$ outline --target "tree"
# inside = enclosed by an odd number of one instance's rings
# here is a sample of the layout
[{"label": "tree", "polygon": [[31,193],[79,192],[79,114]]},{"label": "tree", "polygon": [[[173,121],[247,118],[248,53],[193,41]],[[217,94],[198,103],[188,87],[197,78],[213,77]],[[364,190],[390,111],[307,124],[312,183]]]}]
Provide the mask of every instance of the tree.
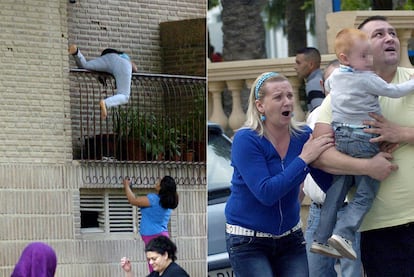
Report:
[{"label": "tree", "polygon": [[291,0],[286,2],[286,8],[287,35],[288,43],[288,56],[295,56],[297,50],[307,46],[307,39],[306,34],[307,36],[306,23],[306,13],[303,8],[304,0]]},{"label": "tree", "polygon": [[313,1],[297,0],[273,0],[268,2],[265,8],[265,12],[267,19],[267,27],[283,27],[284,31],[287,35],[288,45],[288,56],[294,56],[297,50],[306,46],[307,46],[307,41],[306,36],[307,32],[306,27],[306,15],[313,12]]},{"label": "tree", "polygon": [[255,59],[261,59],[266,57],[265,40],[265,28],[261,14],[261,13],[266,2],[266,0],[242,0],[238,1],[230,0],[221,0],[222,8],[222,14],[223,48],[223,57],[224,61]]}]

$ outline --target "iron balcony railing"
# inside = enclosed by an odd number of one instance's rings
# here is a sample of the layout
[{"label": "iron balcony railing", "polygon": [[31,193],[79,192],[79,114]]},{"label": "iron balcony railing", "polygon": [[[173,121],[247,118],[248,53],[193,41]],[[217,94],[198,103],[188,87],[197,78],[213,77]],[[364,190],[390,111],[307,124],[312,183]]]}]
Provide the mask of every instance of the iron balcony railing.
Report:
[{"label": "iron balcony railing", "polygon": [[206,78],[202,77],[155,74],[145,74],[135,73],[132,78],[131,93],[128,104],[109,109],[107,118],[103,120],[100,115],[99,101],[115,93],[116,87],[115,81],[111,74],[99,72],[93,72],[81,69],[70,69],[70,84],[73,149],[73,158],[84,163],[98,162],[115,163],[146,163],[150,162],[165,163],[206,163]]}]

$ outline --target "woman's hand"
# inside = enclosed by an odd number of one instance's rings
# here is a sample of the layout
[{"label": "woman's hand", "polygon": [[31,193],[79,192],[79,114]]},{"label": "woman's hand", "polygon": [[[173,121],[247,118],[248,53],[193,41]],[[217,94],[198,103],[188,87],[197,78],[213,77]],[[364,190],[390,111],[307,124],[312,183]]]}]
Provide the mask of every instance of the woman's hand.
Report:
[{"label": "woman's hand", "polygon": [[134,73],[138,72],[138,69],[135,63],[131,61],[132,71]]},{"label": "woman's hand", "polygon": [[126,272],[130,272],[131,270],[131,263],[129,259],[125,257],[124,256],[121,260],[121,265],[122,269]]},{"label": "woman's hand", "polygon": [[124,188],[129,187],[130,187],[131,181],[129,177],[125,177],[123,180],[123,182]]},{"label": "woman's hand", "polygon": [[308,140],[304,145],[301,154],[298,156],[303,160],[304,160],[306,164],[309,164],[319,157],[320,154],[329,148],[333,146],[334,146],[334,139],[332,135],[333,134],[327,134],[314,138],[311,134]]}]

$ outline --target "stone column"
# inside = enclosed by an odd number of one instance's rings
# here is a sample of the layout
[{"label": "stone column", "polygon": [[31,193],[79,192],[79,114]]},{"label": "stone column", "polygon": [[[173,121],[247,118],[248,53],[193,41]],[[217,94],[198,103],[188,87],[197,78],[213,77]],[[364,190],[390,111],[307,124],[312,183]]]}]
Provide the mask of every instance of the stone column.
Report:
[{"label": "stone column", "polygon": [[397,34],[400,41],[400,47],[401,51],[400,56],[401,54],[400,61],[400,66],[407,67],[412,67],[408,55],[408,43],[410,38],[412,37],[413,29],[397,29]]},{"label": "stone column", "polygon": [[224,81],[220,81],[218,82],[209,82],[208,85],[208,91],[211,92],[211,97],[212,103],[209,103],[212,107],[211,117],[210,115],[209,121],[217,123],[224,129],[228,128],[227,127],[228,121],[227,117],[224,112],[223,108],[222,97],[222,93],[225,87],[225,83]]},{"label": "stone column", "polygon": [[232,111],[229,117],[229,127],[234,131],[238,129],[242,126],[245,121],[246,117],[243,111],[241,101],[241,90],[243,89],[244,85],[244,80],[233,80],[231,81],[227,81],[227,88],[231,91],[232,99]]}]

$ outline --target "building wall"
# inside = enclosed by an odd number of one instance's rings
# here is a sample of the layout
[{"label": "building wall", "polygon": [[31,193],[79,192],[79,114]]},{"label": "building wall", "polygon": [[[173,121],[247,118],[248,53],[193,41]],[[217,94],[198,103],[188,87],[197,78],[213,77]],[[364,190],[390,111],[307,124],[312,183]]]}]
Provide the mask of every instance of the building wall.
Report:
[{"label": "building wall", "polygon": [[[201,18],[206,18],[206,0],[201,0],[193,1],[189,0],[171,1],[155,1],[145,0],[141,1],[133,0],[87,0],[78,0],[76,4],[68,4],[68,20],[69,42],[77,44],[86,57],[94,57],[100,54],[103,49],[109,47],[119,49],[128,53],[138,66],[139,72],[162,73],[162,53],[160,39],[160,24],[169,22]],[[74,65],[73,60],[70,65]]]},{"label": "building wall", "polygon": [[[74,67],[74,61],[66,54],[69,43],[76,43],[87,58],[99,55],[101,50],[107,47],[118,48],[128,53],[142,72],[161,73],[162,56],[160,51],[159,24],[163,22],[205,17],[205,0],[195,1],[183,0],[171,6],[170,1],[151,1],[79,0],[73,5],[67,0],[2,0],[0,15],[0,89],[2,98],[0,108],[0,276],[9,276],[24,247],[31,241],[45,241],[54,247],[58,256],[58,266],[56,276],[123,276],[119,263],[121,256],[131,257],[136,276],[143,276],[147,274],[142,242],[138,234],[86,237],[80,231],[79,190],[85,187],[96,189],[102,188],[90,184],[86,186],[83,181],[84,169],[77,162],[72,160],[72,148],[69,87],[69,68]],[[178,262],[186,268],[192,276],[204,276],[206,248],[205,216],[206,202],[205,184],[184,184],[179,185],[180,205],[173,213],[171,221],[171,235],[178,247]],[[169,172],[160,170],[160,176]]]},{"label": "building wall", "polygon": [[0,156],[0,163],[63,163],[71,160],[71,133],[69,113],[68,80],[68,70],[66,8],[66,1],[48,1],[44,0],[24,1],[9,1],[1,1],[0,34],[0,43],[1,47],[0,60],[0,81],[2,100],[0,104],[0,127],[1,131]]},{"label": "building wall", "polygon": [[206,76],[206,18],[200,18],[198,19],[192,19],[160,23],[160,40],[163,56],[163,73],[175,75],[185,75]]}]

